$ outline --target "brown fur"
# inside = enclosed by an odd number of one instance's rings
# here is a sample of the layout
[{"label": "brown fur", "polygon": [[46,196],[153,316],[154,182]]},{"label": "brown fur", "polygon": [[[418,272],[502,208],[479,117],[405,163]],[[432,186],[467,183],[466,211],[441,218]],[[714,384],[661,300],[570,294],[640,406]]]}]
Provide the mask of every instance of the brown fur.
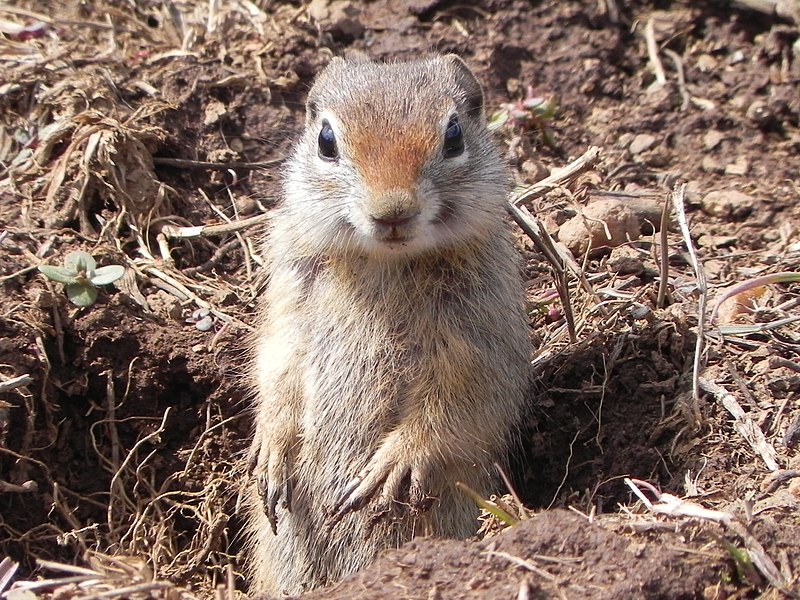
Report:
[{"label": "brown fur", "polygon": [[408,131],[404,130],[396,131],[392,139],[384,132],[373,132],[360,130],[348,131],[348,144],[351,150],[354,164],[361,174],[366,184],[373,193],[378,194],[385,191],[398,188],[412,188],[418,180],[420,172],[430,149],[439,141],[438,123],[431,123],[429,128]]},{"label": "brown fur", "polygon": [[[495,487],[494,462],[501,460],[523,406],[528,382],[528,337],[516,254],[502,220],[507,175],[485,128],[479,85],[458,57],[448,56],[391,65],[335,60],[319,77],[309,96],[307,129],[288,165],[285,202],[273,218],[266,248],[269,278],[254,339],[255,433],[250,458],[252,481],[248,489],[248,565],[252,591],[293,594],[332,582],[369,564],[378,552],[422,534],[464,538],[476,531],[478,508],[454,486],[459,480],[485,495]],[[453,159],[442,156],[443,127],[456,110],[464,131],[465,153]],[[335,124],[339,154],[334,161],[317,156],[317,139],[324,114]],[[401,224],[379,222],[384,214],[407,216]]]}]

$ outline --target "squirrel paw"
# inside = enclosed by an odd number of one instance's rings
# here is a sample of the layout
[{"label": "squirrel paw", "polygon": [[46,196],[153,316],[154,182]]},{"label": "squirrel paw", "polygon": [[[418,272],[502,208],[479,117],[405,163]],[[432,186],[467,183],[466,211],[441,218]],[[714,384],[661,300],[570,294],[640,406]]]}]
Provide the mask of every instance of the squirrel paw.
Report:
[{"label": "squirrel paw", "polygon": [[292,481],[290,475],[290,451],[293,445],[291,441],[293,436],[287,435],[279,439],[267,440],[261,439],[258,450],[252,451],[248,469],[248,473],[255,478],[256,488],[263,503],[263,507],[273,532],[277,534],[277,504],[282,500],[285,507],[290,511],[292,494]]},{"label": "squirrel paw", "polygon": [[407,504],[411,510],[420,511],[427,509],[435,498],[426,493],[428,475],[430,471],[427,459],[416,456],[411,461],[412,455],[403,444],[395,438],[385,441],[361,473],[348,484],[330,512],[330,525],[334,525],[348,513],[365,507],[372,499],[376,498],[375,516],[379,517],[389,513],[392,502]]}]

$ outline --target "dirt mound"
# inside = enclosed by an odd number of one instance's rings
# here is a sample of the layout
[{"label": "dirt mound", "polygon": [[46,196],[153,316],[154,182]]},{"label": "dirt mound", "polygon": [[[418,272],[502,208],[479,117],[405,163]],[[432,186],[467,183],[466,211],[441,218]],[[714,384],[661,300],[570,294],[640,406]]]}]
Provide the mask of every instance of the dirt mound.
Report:
[{"label": "dirt mound", "polygon": [[[403,597],[408,599],[489,597],[542,599],[549,598],[693,598],[713,580],[718,580],[726,573],[706,557],[681,552],[682,534],[672,532],[672,547],[668,538],[658,542],[613,533],[581,516],[562,509],[554,509],[540,514],[497,536],[479,543],[469,544],[443,540],[415,540],[396,552],[389,553],[363,572],[352,576],[331,589],[309,594],[303,597],[326,599]],[[720,594],[733,588],[719,585]],[[721,549],[715,558],[722,563]]]}]

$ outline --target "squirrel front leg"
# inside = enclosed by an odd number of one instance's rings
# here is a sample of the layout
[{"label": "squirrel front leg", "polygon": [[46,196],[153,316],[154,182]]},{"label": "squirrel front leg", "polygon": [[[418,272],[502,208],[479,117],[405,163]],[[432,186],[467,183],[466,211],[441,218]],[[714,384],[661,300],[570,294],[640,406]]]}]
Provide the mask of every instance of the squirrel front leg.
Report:
[{"label": "squirrel front leg", "polygon": [[256,373],[258,394],[255,432],[248,457],[248,473],[253,479],[273,533],[277,532],[277,509],[281,500],[287,511],[291,509],[293,457],[297,455],[300,443],[300,416],[303,405],[293,348],[282,341],[280,336],[273,335],[262,340],[257,350]]},{"label": "squirrel front leg", "polygon": [[[458,481],[474,481],[475,477],[488,481],[491,477],[488,473],[492,463],[500,460],[499,452],[505,445],[506,431],[498,432],[492,428],[490,414],[472,413],[471,418],[450,421],[445,413],[437,413],[432,421],[428,418],[407,420],[386,435],[367,463],[345,487],[329,512],[329,524],[334,525],[350,512],[361,510],[368,506],[374,520],[390,513],[393,507],[403,505],[413,512],[426,511]],[[462,414],[465,407],[454,403],[448,407],[453,414]],[[487,398],[485,406],[488,412],[495,398]],[[475,471],[484,471],[482,476]]]},{"label": "squirrel front leg", "polygon": [[[378,514],[388,512],[393,502],[407,504],[411,510],[426,510],[443,491],[443,486],[455,485],[455,480],[474,469],[486,469],[495,461],[505,444],[509,424],[516,419],[516,408],[499,415],[511,403],[503,401],[505,396],[519,395],[519,390],[505,372],[504,367],[494,368],[486,357],[487,348],[470,343],[467,335],[460,335],[451,329],[446,342],[437,343],[422,354],[433,357],[412,374],[402,415],[396,427],[386,433],[368,462],[347,485],[330,511],[330,520],[334,524],[349,512],[359,510],[374,501],[372,510]],[[442,473],[452,474],[452,481],[442,480]]]},{"label": "squirrel front leg", "polygon": [[[407,428],[401,428],[390,433],[384,440],[365,468],[348,484],[332,509],[330,519],[332,524],[337,522],[348,513],[365,507],[372,499],[377,497],[375,513],[388,512],[392,502],[407,502],[411,510],[424,510],[434,498],[429,483],[429,475],[436,465],[435,459],[430,453],[420,451],[426,446],[419,441],[419,435],[410,434]],[[412,438],[417,438],[413,444]]]},{"label": "squirrel front leg", "polygon": [[277,508],[281,499],[287,510],[291,510],[292,491],[292,457],[296,454],[299,441],[299,430],[292,419],[281,419],[279,423],[274,422],[274,415],[269,424],[262,424],[263,417],[259,417],[248,459],[248,473],[254,480],[257,491],[261,499],[273,533],[277,533]]}]

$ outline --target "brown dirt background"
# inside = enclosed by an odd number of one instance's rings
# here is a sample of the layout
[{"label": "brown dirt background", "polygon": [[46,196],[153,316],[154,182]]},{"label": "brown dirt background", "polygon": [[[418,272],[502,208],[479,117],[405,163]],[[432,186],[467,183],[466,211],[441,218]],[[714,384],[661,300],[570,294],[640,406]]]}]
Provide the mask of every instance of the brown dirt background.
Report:
[{"label": "brown dirt background", "polygon": [[[23,0],[0,5],[0,380],[0,536],[0,552],[19,564],[17,586],[39,579],[46,597],[135,597],[187,597],[242,591],[237,495],[243,476],[240,458],[249,438],[244,344],[257,294],[258,226],[173,238],[168,228],[250,222],[277,201],[280,164],[301,124],[305,91],[329,57],[354,48],[379,59],[414,57],[432,50],[462,54],[485,85],[490,113],[532,94],[557,100],[550,147],[531,123],[507,124],[499,133],[518,184],[531,184],[596,145],[603,150],[595,168],[534,201],[530,208],[556,236],[565,221],[599,198],[636,198],[661,208],[675,181],[686,182],[685,210],[708,283],[709,309],[722,290],[760,275],[796,271],[799,260],[800,50],[796,14],[773,15],[728,2],[513,1],[237,2],[139,2]],[[702,377],[728,391],[743,411],[737,420],[713,393],[691,400],[700,295],[685,243],[673,219],[667,237],[670,306],[657,308],[660,237],[647,225],[620,249],[576,257],[597,293],[595,298],[572,281],[569,290],[578,321],[577,340],[570,343],[559,306],[545,302],[555,288],[548,264],[522,234],[538,380],[513,458],[511,480],[532,517],[504,532],[471,542],[417,540],[331,589],[311,593],[312,598],[797,598],[800,575],[800,404],[800,329],[792,319],[800,302],[797,283],[768,284],[739,296],[736,311],[706,327]],[[79,248],[129,271],[125,280],[102,290],[95,306],[79,310],[35,269]],[[622,478],[640,479],[687,503],[667,514],[647,510]],[[646,42],[649,28],[666,80],[659,85]],[[764,435],[761,454],[741,432],[747,427]],[[210,310],[211,329],[198,329],[199,309]],[[685,513],[700,508],[732,515],[727,524],[713,520],[719,513]],[[59,578],[83,575],[83,585]],[[93,569],[81,575],[65,565]],[[26,374],[22,385],[4,385]]]}]

